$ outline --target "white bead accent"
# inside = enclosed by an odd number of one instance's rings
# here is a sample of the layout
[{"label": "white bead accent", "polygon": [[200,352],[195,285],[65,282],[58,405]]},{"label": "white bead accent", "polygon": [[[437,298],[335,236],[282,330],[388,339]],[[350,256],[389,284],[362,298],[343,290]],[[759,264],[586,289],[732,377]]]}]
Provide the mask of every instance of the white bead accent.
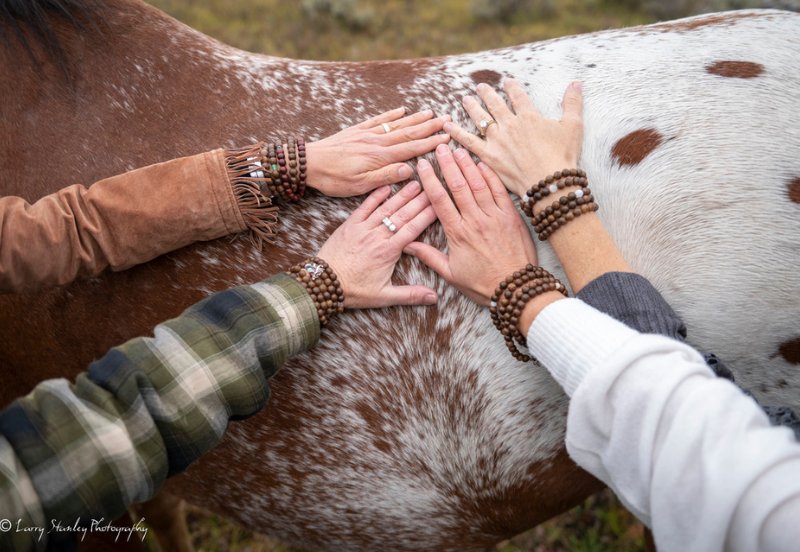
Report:
[{"label": "white bead accent", "polygon": [[553,193],[557,192],[558,190],[558,186],[555,184],[551,184],[549,187],[550,192]]},{"label": "white bead accent", "polygon": [[577,198],[582,198],[584,194],[583,190],[581,189],[574,191],[576,199]]},{"label": "white bead accent", "polygon": [[495,307],[497,306],[497,302],[495,301],[491,301],[490,303],[490,307]]}]

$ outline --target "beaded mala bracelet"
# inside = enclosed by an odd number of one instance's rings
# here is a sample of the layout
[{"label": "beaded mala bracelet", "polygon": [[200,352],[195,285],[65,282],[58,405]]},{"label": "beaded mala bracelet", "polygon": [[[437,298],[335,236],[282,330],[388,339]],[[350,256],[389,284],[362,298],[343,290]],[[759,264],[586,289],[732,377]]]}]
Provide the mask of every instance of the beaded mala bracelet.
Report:
[{"label": "beaded mala bracelet", "polygon": [[266,196],[279,197],[291,202],[299,201],[304,195],[307,183],[306,145],[302,137],[289,137],[285,146],[281,143],[272,143],[260,146],[259,157],[249,157],[252,169],[249,176],[261,182],[261,192]]},{"label": "beaded mala bracelet", "polygon": [[[588,186],[588,180],[584,171],[580,169],[566,169],[555,173],[541,180],[526,193],[525,199],[522,203],[522,208],[525,213],[532,218],[532,224],[540,240],[545,241],[557,230],[581,215],[591,212],[596,212],[599,208]],[[562,196],[536,215],[533,214],[533,207],[535,203],[548,196],[570,187],[580,188]]]},{"label": "beaded mala bracelet", "polygon": [[507,347],[515,359],[524,362],[534,360],[531,356],[521,352],[516,346],[515,341],[521,345],[526,345],[526,340],[519,330],[517,325],[521,314],[528,302],[535,297],[549,291],[559,291],[565,296],[569,296],[565,286],[546,270],[541,267],[528,264],[523,268],[506,277],[497,287],[491,299],[490,308],[491,317],[495,326],[503,336]]},{"label": "beaded mala bracelet", "polygon": [[523,202],[522,208],[526,215],[533,216],[532,209],[534,203],[558,191],[572,186],[585,187],[588,183],[585,172],[580,169],[564,169],[546,177],[540,181],[527,192]]},{"label": "beaded mala bracelet", "polygon": [[344,308],[344,294],[340,283],[335,273],[325,261],[316,256],[302,263],[292,266],[288,272],[305,287],[310,295],[317,311],[321,327],[325,326],[330,319],[336,314],[343,312]]}]

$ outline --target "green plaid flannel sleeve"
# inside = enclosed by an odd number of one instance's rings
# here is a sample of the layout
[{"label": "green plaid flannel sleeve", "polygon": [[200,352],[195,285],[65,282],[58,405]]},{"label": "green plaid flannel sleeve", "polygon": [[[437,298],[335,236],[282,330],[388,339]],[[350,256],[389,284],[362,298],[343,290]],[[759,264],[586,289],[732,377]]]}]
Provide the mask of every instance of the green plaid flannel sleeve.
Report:
[{"label": "green plaid flannel sleeve", "polygon": [[[37,534],[16,531],[19,526],[50,527],[51,519],[67,523],[94,518],[114,519],[132,503],[152,498],[168,476],[182,470],[221,440],[230,420],[251,416],[264,406],[269,396],[268,380],[288,358],[314,345],[320,336],[316,310],[305,289],[290,276],[280,274],[260,283],[220,292],[187,309],[183,314],[154,328],[154,337],[137,338],[109,351],[71,384],[64,379],[43,381],[30,394],[13,402],[0,415],[0,550],[43,548]],[[4,520],[14,525],[6,532]]]}]

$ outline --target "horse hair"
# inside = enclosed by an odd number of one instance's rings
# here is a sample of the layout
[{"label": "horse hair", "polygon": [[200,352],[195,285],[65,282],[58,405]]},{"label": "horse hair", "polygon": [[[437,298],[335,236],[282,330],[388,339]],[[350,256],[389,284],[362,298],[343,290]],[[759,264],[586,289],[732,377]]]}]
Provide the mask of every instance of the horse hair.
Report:
[{"label": "horse hair", "polygon": [[[0,0],[0,39],[5,46],[10,46],[10,35],[13,35],[26,51],[28,55],[35,64],[37,60],[28,37],[40,42],[46,52],[62,69],[68,77],[65,51],[51,24],[57,20],[63,21],[78,31],[84,31],[89,26],[95,26],[101,19],[101,14],[104,3],[100,0]],[[29,31],[26,37],[25,29]]]}]

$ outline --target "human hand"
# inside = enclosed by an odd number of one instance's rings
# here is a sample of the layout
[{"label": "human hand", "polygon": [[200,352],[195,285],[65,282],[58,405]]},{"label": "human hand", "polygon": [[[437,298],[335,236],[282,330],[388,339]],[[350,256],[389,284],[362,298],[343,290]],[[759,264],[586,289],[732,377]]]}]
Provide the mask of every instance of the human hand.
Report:
[{"label": "human hand", "polygon": [[563,169],[577,167],[583,140],[582,95],[580,83],[576,81],[567,88],[563,100],[563,112],[561,120],[544,119],[533,104],[522,86],[515,79],[506,79],[504,87],[513,108],[513,112],[499,94],[486,84],[479,84],[476,90],[487,109],[473,96],[464,97],[463,105],[477,126],[483,120],[496,120],[485,131],[485,140],[451,123],[445,124],[444,130],[491,167],[499,176],[508,189],[520,197],[541,179]]},{"label": "human hand", "polygon": [[436,176],[430,163],[421,159],[417,166],[418,174],[435,212],[443,226],[448,241],[448,255],[429,245],[419,242],[410,243],[405,249],[406,253],[414,255],[475,302],[487,306],[496,287],[505,277],[529,263],[537,264],[536,250],[529,232],[497,175],[484,162],[476,166],[466,150],[460,149],[453,153],[444,145],[436,148],[436,156],[445,180],[455,200],[455,205]]},{"label": "human hand", "polygon": [[445,134],[437,134],[450,116],[434,118],[432,110],[426,110],[404,117],[405,108],[398,108],[384,113],[316,142],[307,143],[306,148],[308,185],[329,196],[346,197],[367,193],[378,187],[404,181],[412,176],[412,168],[405,161],[432,151],[439,144],[447,143],[451,138]]},{"label": "human hand", "polygon": [[[411,181],[389,200],[390,188],[385,186],[375,190],[327,240],[317,255],[328,263],[336,274],[343,288],[345,308],[371,308],[398,305],[425,305],[434,304],[438,298],[431,288],[419,285],[394,286],[391,281],[392,274],[405,246],[418,237],[437,217],[426,194],[421,192],[419,182]],[[396,227],[396,232],[391,231],[381,220],[388,216]]]}]

